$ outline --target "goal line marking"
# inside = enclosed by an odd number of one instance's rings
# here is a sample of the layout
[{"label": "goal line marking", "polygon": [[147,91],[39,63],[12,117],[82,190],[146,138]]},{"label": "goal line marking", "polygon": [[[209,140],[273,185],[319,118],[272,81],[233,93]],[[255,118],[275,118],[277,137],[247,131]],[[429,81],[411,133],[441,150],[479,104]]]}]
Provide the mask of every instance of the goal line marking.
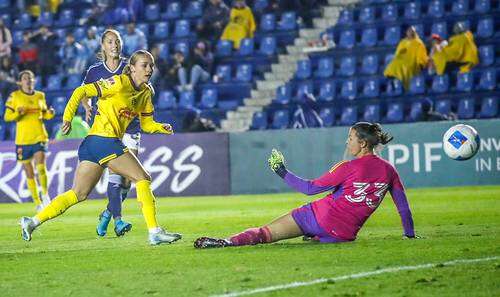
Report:
[{"label": "goal line marking", "polygon": [[321,283],[332,282],[362,278],[381,274],[424,269],[436,267],[451,266],[462,264],[466,264],[489,261],[500,259],[500,256],[492,256],[492,257],[469,259],[460,259],[438,263],[432,263],[410,266],[399,266],[370,271],[363,272],[329,278],[321,278],[309,281],[301,282],[295,282],[279,285],[266,287],[243,291],[216,295],[212,295],[212,297],[233,297],[250,295],[274,291],[282,290],[299,287],[315,285]]}]

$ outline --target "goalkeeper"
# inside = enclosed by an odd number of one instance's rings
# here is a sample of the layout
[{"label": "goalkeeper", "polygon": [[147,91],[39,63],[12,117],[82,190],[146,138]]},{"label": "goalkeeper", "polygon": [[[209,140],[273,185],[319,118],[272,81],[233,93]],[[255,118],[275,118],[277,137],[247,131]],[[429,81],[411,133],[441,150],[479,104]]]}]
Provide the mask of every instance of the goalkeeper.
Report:
[{"label": "goalkeeper", "polygon": [[262,244],[302,236],[311,237],[315,240],[327,243],[335,243],[353,241],[361,227],[380,204],[387,191],[390,191],[401,218],[404,231],[403,238],[415,238],[412,216],[402,183],[396,170],[391,164],[377,156],[374,152],[378,146],[387,144],[393,138],[384,132],[379,124],[360,122],[350,128],[347,141],[347,151],[356,158],[351,161],[341,161],[320,177],[313,180],[305,180],[298,177],[286,169],[283,155],[278,151],[273,149],[269,161],[269,166],[277,174],[291,187],[297,191],[309,195],[313,195],[324,192],[331,192],[325,197],[300,207],[262,227],[248,229],[241,233],[232,236],[226,239],[203,237],[197,239],[193,245],[197,248],[207,248]]}]

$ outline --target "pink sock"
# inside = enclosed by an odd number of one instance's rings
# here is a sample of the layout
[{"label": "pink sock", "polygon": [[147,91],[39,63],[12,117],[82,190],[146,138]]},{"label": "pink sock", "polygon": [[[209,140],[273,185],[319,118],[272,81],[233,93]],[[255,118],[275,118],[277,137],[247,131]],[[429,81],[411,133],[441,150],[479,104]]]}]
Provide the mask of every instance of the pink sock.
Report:
[{"label": "pink sock", "polygon": [[238,234],[234,235],[229,238],[233,245],[237,246],[248,245],[252,245],[264,243],[268,243],[272,241],[270,230],[266,227],[262,227],[260,228],[251,228],[244,231]]}]

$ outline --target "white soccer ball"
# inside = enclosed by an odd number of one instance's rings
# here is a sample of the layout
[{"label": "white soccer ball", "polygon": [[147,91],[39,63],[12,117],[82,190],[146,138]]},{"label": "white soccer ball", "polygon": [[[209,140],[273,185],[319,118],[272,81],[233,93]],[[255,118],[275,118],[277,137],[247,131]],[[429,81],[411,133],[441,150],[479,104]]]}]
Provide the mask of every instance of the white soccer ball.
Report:
[{"label": "white soccer ball", "polygon": [[453,126],[447,130],[443,137],[443,148],[447,156],[452,159],[461,161],[470,159],[478,152],[480,144],[480,139],[478,134],[476,130],[472,127],[468,125],[462,124],[457,125]]}]

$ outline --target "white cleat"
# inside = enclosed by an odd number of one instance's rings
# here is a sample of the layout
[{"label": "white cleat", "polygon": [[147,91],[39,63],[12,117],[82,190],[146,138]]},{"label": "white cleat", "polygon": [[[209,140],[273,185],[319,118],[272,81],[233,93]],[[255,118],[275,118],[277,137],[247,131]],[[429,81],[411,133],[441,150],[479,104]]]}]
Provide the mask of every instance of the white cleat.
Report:
[{"label": "white cleat", "polygon": [[170,233],[161,228],[159,228],[156,232],[152,233],[149,233],[149,241],[151,245],[168,244],[170,244],[182,238],[182,235],[178,233]]},{"label": "white cleat", "polygon": [[22,234],[22,239],[26,241],[30,241],[32,236],[31,235],[33,231],[34,231],[36,227],[35,224],[31,218],[27,217],[22,217],[20,221]]}]

